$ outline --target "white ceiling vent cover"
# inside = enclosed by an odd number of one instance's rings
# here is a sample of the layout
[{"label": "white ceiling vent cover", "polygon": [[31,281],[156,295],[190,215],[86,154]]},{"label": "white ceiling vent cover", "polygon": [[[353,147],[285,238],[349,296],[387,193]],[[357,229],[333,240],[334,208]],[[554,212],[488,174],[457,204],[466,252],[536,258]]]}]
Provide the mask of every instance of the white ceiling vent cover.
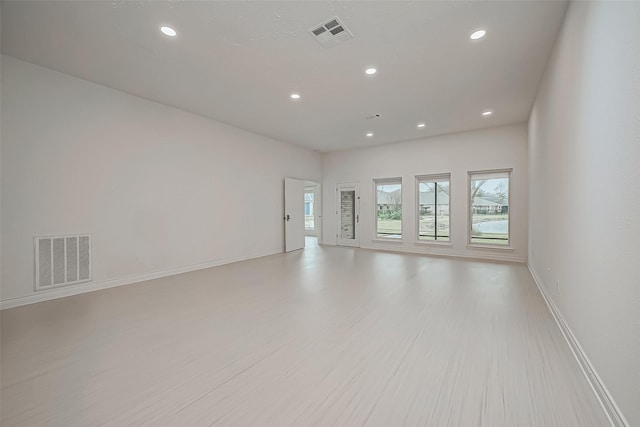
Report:
[{"label": "white ceiling vent cover", "polygon": [[354,37],[353,35],[340,20],[338,17],[334,17],[327,20],[327,21],[315,26],[311,29],[309,31],[320,44],[326,48],[336,46]]},{"label": "white ceiling vent cover", "polygon": [[70,235],[72,236],[34,237],[35,263],[35,290],[43,290],[57,287],[91,281],[91,235]]}]

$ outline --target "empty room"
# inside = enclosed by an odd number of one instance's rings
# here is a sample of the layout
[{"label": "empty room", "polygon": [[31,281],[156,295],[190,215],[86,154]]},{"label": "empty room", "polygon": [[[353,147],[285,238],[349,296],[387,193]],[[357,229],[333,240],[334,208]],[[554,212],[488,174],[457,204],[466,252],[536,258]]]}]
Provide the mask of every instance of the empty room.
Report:
[{"label": "empty room", "polygon": [[0,79],[0,426],[445,426],[640,427],[640,1],[1,1]]}]

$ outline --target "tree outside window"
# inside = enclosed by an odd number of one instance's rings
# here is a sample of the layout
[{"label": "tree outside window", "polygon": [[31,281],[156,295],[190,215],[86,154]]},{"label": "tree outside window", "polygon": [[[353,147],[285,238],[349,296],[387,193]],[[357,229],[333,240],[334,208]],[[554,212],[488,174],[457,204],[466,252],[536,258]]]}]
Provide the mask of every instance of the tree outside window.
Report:
[{"label": "tree outside window", "polygon": [[376,236],[380,238],[402,239],[402,186],[401,179],[389,179],[387,180],[375,180],[376,200]]},{"label": "tree outside window", "polygon": [[476,243],[502,245],[509,245],[509,215],[510,171],[497,171],[493,172],[486,172],[470,173],[470,222],[471,226],[470,233],[470,243]]},{"label": "tree outside window", "polygon": [[450,174],[445,175],[417,177],[418,197],[417,203],[418,209],[418,240],[423,241],[450,241],[450,215],[449,210],[450,206],[449,202],[450,194]]}]

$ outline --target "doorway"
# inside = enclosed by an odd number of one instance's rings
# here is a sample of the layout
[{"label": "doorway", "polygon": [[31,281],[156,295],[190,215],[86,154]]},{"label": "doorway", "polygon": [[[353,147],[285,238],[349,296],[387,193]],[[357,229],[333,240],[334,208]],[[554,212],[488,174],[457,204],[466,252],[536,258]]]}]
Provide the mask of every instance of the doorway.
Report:
[{"label": "doorway", "polygon": [[359,187],[359,183],[343,183],[337,185],[336,190],[337,200],[335,205],[339,208],[336,210],[337,220],[337,244],[344,246],[354,246],[359,247],[360,198]]},{"label": "doorway", "polygon": [[306,246],[305,240],[311,238],[316,239],[315,245],[322,242],[317,242],[321,233],[321,223],[320,184],[312,181],[308,181],[286,177],[284,181],[284,235],[285,252],[289,252],[302,249]]},{"label": "doorway", "polygon": [[304,198],[305,231],[305,247],[309,246],[309,242],[316,247],[319,242],[321,234],[321,202],[320,184],[312,181],[305,181]]},{"label": "doorway", "polygon": [[317,228],[318,223],[317,218],[318,209],[317,202],[319,198],[318,189],[317,191],[318,184],[309,181],[305,181],[304,198],[305,231],[305,236],[318,236],[318,232]]}]

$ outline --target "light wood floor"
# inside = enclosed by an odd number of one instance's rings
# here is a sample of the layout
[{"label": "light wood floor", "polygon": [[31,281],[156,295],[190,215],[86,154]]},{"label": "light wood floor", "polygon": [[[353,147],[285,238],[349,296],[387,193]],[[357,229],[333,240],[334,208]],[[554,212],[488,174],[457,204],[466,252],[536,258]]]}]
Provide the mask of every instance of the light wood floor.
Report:
[{"label": "light wood floor", "polygon": [[8,426],[196,426],[219,425],[252,426],[361,426],[607,426],[607,421],[524,266],[387,253],[336,247],[312,247],[303,251],[272,256],[142,283],[3,311],[1,315],[2,339],[1,425]]}]

